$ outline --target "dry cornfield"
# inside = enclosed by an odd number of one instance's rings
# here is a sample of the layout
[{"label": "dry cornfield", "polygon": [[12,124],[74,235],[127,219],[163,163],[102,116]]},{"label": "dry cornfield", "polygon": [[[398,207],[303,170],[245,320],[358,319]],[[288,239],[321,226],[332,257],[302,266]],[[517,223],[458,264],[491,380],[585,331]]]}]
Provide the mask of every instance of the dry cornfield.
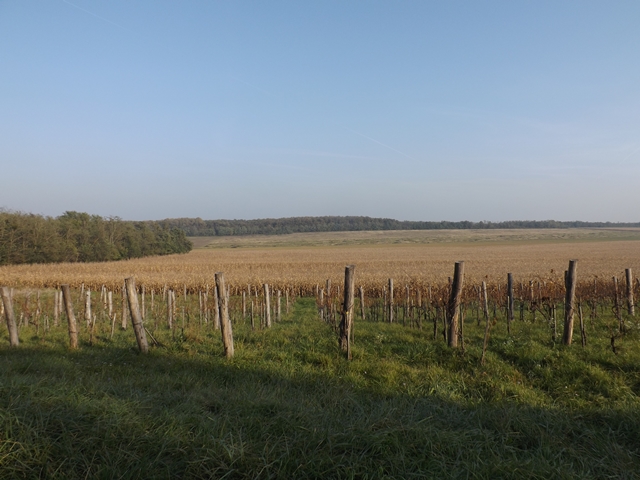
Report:
[{"label": "dry cornfield", "polygon": [[[77,287],[83,283],[94,291],[104,285],[108,288],[119,289],[125,277],[135,275],[137,283],[149,289],[171,288],[197,290],[214,284],[214,272],[223,271],[231,288],[268,283],[277,288],[300,288],[301,293],[311,293],[317,284],[322,285],[327,278],[337,285],[343,281],[345,264],[356,264],[356,283],[371,291],[382,289],[388,278],[394,278],[396,285],[444,286],[453,272],[454,261],[465,260],[465,285],[476,285],[484,280],[493,286],[505,283],[508,271],[512,273],[516,284],[527,284],[531,280],[561,287],[569,259],[578,259],[578,277],[583,284],[592,283],[595,277],[607,283],[614,275],[624,279],[625,267],[640,273],[640,240],[591,240],[587,238],[563,239],[561,243],[554,243],[552,235],[543,239],[539,236],[494,242],[490,239],[477,244],[466,242],[401,244],[347,245],[325,246],[294,246],[197,249],[187,254],[114,262],[8,266],[0,268],[0,284],[23,288],[41,288],[56,287],[64,283]],[[242,239],[227,239],[229,247]],[[371,232],[375,236],[380,237],[380,232]]]}]

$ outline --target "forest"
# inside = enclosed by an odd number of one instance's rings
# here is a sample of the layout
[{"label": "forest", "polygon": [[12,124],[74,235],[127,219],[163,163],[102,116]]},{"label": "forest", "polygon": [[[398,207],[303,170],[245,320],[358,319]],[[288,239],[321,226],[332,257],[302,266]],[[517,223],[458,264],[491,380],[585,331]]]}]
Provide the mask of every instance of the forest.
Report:
[{"label": "forest", "polygon": [[311,232],[392,230],[431,230],[454,229],[513,229],[568,228],[629,227],[640,227],[640,223],[623,223],[545,220],[541,221],[520,220],[497,222],[482,221],[478,222],[464,221],[455,222],[451,221],[402,221],[385,218],[374,218],[363,216],[323,216],[319,217],[299,217],[268,219],[240,220],[204,220],[200,218],[184,218],[166,219],[160,222],[164,225],[181,229],[188,236],[224,236],[268,234],[281,234]]},{"label": "forest", "polygon": [[19,264],[73,262],[99,262],[143,257],[153,255],[160,255],[189,252],[193,247],[183,231],[166,223],[149,221],[125,221],[117,217],[104,218],[100,216],[81,212],[69,211],[56,218],[41,215],[3,210],[0,214],[0,265]]}]

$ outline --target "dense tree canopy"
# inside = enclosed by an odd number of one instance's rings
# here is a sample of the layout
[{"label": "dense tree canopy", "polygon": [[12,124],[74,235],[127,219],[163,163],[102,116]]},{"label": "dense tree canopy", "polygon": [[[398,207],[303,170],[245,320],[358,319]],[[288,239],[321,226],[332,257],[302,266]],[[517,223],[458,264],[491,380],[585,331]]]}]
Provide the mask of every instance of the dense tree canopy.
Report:
[{"label": "dense tree canopy", "polygon": [[193,247],[184,232],[166,223],[156,222],[140,222],[124,221],[116,217],[103,218],[99,216],[76,212],[67,212],[56,218],[18,212],[0,211],[0,265],[30,263],[106,261],[157,255],[188,252]]},{"label": "dense tree canopy", "polygon": [[355,216],[339,217],[333,215],[323,217],[299,217],[272,219],[242,220],[203,220],[199,218],[190,218],[168,219],[161,222],[165,225],[179,228],[189,236],[220,236],[262,234],[282,234],[304,232],[385,230],[422,230],[445,229],[504,229],[527,228],[566,228],[620,226],[630,226],[639,227],[640,223],[615,224],[607,222],[583,222],[579,221],[563,222],[551,220],[539,221],[472,222],[468,221],[455,222],[445,221],[434,222],[418,221],[400,221],[392,219]]}]

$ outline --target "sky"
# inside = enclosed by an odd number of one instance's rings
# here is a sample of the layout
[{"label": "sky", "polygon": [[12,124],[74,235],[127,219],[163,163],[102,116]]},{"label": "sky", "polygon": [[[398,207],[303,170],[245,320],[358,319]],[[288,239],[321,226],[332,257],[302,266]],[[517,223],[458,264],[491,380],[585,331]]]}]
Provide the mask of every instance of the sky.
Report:
[{"label": "sky", "polygon": [[330,1],[0,0],[0,208],[56,216],[70,210],[134,220],[186,217],[241,219],[333,215],[357,215],[431,221],[575,220],[640,222],[640,1]]}]

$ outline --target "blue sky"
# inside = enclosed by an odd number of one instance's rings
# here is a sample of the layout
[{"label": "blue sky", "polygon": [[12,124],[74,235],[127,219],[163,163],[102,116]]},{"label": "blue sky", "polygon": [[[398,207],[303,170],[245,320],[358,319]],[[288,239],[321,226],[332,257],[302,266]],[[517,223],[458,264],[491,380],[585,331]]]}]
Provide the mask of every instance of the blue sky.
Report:
[{"label": "blue sky", "polygon": [[490,220],[531,219],[640,221],[640,2],[540,1],[384,1],[200,1],[0,0],[0,207],[56,216],[69,209],[130,219],[158,219],[170,217],[253,218],[317,215],[361,215],[417,220]]}]

